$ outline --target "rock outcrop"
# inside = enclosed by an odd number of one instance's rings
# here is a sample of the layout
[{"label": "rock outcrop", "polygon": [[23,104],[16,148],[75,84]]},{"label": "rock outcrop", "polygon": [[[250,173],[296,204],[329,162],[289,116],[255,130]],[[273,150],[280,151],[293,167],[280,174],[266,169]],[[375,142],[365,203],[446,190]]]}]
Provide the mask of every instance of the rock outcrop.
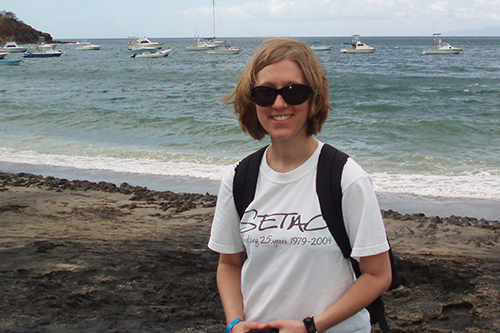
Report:
[{"label": "rock outcrop", "polygon": [[2,42],[6,42],[9,38],[13,38],[19,44],[31,44],[40,42],[40,37],[43,37],[47,43],[53,42],[52,36],[48,33],[45,33],[35,29],[19,20],[17,18],[13,12],[0,11],[0,38]]}]

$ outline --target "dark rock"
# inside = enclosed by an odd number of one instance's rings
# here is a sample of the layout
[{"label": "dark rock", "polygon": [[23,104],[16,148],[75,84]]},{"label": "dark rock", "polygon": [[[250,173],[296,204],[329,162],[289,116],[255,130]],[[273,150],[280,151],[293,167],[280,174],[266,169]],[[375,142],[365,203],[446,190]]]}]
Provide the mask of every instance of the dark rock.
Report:
[{"label": "dark rock", "polygon": [[17,18],[14,13],[3,11],[0,14],[0,37],[2,41],[6,41],[9,38],[13,37],[18,44],[29,44],[38,43],[41,37],[43,37],[47,43],[53,43],[53,38],[49,33],[45,33],[35,29],[19,20]]}]

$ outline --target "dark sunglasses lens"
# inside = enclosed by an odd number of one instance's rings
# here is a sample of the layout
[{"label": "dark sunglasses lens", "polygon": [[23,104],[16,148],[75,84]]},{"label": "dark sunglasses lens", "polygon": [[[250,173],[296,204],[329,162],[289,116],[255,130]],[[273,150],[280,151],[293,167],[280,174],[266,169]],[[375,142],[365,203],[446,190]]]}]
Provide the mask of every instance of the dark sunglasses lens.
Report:
[{"label": "dark sunglasses lens", "polygon": [[251,89],[251,95],[252,99],[256,104],[260,106],[265,107],[269,106],[273,104],[276,98],[277,94],[281,94],[286,103],[293,105],[298,105],[304,103],[309,97],[312,89],[308,86],[300,84],[293,84],[280,89],[279,90],[271,87],[262,86],[258,86]]},{"label": "dark sunglasses lens", "polygon": [[291,105],[298,105],[304,103],[309,98],[310,94],[310,89],[309,87],[304,85],[297,84],[295,85],[291,85],[282,89],[282,95],[286,102]]},{"label": "dark sunglasses lens", "polygon": [[256,87],[252,88],[251,93],[252,100],[258,105],[264,107],[269,106],[273,104],[277,94],[277,90],[273,88],[269,87],[261,86]]}]

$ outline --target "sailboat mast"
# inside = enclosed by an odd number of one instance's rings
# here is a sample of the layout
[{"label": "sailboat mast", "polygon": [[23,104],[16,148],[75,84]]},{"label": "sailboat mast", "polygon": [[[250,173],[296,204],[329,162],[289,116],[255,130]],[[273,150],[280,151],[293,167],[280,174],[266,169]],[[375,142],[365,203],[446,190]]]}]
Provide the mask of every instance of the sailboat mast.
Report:
[{"label": "sailboat mast", "polygon": [[216,37],[215,30],[215,0],[213,0],[213,31],[214,41]]}]

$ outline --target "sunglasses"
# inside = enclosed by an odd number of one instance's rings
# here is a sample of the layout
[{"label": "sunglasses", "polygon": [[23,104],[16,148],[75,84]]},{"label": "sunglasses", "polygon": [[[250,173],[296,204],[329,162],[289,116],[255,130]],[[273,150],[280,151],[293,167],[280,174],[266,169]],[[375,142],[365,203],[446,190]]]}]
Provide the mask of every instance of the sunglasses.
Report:
[{"label": "sunglasses", "polygon": [[267,86],[256,86],[251,89],[251,97],[254,103],[260,106],[264,107],[271,106],[274,102],[278,94],[282,96],[286,103],[292,105],[299,105],[307,101],[311,94],[313,90],[309,86],[301,84],[291,84],[279,89]]}]

